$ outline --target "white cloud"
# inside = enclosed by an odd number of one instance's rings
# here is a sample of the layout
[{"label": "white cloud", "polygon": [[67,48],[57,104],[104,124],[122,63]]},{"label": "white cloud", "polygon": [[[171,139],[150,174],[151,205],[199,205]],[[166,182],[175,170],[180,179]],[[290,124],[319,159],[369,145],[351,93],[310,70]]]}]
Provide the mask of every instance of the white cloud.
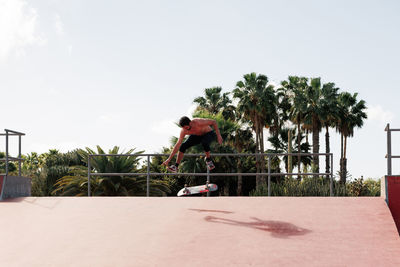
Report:
[{"label": "white cloud", "polygon": [[37,33],[37,23],[38,15],[36,10],[28,5],[26,1],[20,0],[0,0],[0,60],[4,60],[13,53],[17,56],[23,56],[25,53],[25,49],[27,46],[38,45],[44,45],[46,42],[45,38],[41,35]]},{"label": "white cloud", "polygon": [[72,47],[73,49],[72,45],[69,45],[68,48],[68,55],[71,56],[72,56]]},{"label": "white cloud", "polygon": [[54,23],[55,30],[57,34],[57,35],[62,36],[63,36],[65,32],[64,29],[64,25],[59,14],[56,14],[55,17],[55,25]]},{"label": "white cloud", "polygon": [[391,122],[394,118],[395,117],[393,113],[392,112],[388,110],[385,110],[379,105],[375,106],[368,107],[367,112],[369,121],[370,120],[377,121],[381,123],[386,123],[384,124]]}]

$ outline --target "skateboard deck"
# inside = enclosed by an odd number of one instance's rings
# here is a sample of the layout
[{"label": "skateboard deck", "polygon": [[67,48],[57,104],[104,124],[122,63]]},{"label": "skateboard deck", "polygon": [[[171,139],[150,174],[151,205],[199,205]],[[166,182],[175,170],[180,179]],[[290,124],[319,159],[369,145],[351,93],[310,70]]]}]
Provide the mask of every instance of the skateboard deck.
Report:
[{"label": "skateboard deck", "polygon": [[212,183],[208,184],[208,188],[207,190],[206,185],[203,185],[188,187],[183,188],[178,192],[177,196],[186,196],[196,194],[205,193],[213,191],[216,191],[218,188],[219,187],[215,184],[210,184]]}]

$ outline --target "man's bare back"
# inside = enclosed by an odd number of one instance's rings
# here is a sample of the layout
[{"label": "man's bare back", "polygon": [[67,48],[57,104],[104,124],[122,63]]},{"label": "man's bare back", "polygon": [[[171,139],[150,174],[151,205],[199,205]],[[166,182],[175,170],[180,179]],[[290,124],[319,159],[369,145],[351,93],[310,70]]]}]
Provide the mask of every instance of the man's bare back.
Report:
[{"label": "man's bare back", "polygon": [[205,119],[193,119],[190,124],[190,129],[188,129],[182,128],[181,133],[182,135],[182,133],[186,135],[203,135],[213,130],[210,126],[209,120]]}]

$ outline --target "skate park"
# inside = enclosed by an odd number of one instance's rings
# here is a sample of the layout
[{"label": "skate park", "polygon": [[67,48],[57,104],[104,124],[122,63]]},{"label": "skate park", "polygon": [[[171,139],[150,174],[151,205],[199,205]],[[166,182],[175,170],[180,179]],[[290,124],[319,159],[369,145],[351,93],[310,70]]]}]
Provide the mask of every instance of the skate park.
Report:
[{"label": "skate park", "polygon": [[[0,206],[2,217],[0,225],[3,230],[0,262],[2,266],[185,266],[219,266],[223,265],[238,266],[248,265],[261,266],[398,266],[400,247],[399,233],[395,221],[399,219],[397,193],[400,188],[396,176],[387,175],[381,181],[387,184],[382,188],[381,197],[336,197],[333,191],[330,197],[220,197],[216,196],[190,197],[101,197],[91,196],[90,189],[87,197],[30,197],[29,178],[9,176],[1,179],[3,196]],[[388,169],[395,155],[391,155],[388,145]],[[208,172],[202,174],[210,179],[219,174]],[[7,130],[8,134],[23,136],[20,132]],[[5,159],[21,162],[20,157]],[[88,177],[99,174],[88,171]],[[152,173],[143,174],[150,178]],[[226,254],[226,249],[232,253]]]},{"label": "skate park", "polygon": [[0,121],[0,267],[41,266],[274,266],[363,266],[400,266],[400,117],[398,113],[400,45],[400,1],[268,1],[263,0],[235,1],[108,1],[0,0],[0,94],[2,102]]}]

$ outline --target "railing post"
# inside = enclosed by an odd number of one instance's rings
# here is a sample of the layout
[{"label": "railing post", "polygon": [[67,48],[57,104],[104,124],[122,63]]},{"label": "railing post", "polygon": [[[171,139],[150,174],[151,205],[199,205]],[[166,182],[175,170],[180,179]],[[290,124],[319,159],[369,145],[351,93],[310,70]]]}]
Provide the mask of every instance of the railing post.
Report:
[{"label": "railing post", "polygon": [[387,131],[387,175],[392,175],[392,164],[391,142],[391,135],[390,124],[388,123],[385,130]]},{"label": "railing post", "polygon": [[[9,150],[8,144],[9,146],[9,137],[7,129],[6,131],[6,156],[5,154],[6,160],[5,168],[6,174],[6,178],[8,175],[8,170],[9,168],[8,169],[9,160],[8,155],[9,153],[8,148]],[[5,185],[5,180],[4,183]]]},{"label": "railing post", "polygon": [[146,194],[148,198],[150,193],[150,191],[149,193],[150,177],[150,157],[148,154],[147,159],[147,192]]},{"label": "railing post", "polygon": [[18,155],[19,159],[19,176],[21,176],[21,161],[22,163],[21,158],[21,135],[19,135],[19,157]]},{"label": "railing post", "polygon": [[8,131],[6,131],[6,156],[5,154],[6,159],[5,164],[6,164],[5,168],[6,174],[3,178],[3,184],[1,188],[0,196],[0,200],[4,199],[3,198],[3,195],[6,183],[8,172]]},{"label": "railing post", "polygon": [[270,189],[271,185],[271,158],[269,154],[268,155],[268,195],[270,198],[271,194],[271,187]]},{"label": "railing post", "polygon": [[88,154],[88,197],[92,196],[91,195],[91,187],[90,189],[91,185],[90,181],[91,179],[91,162],[90,160],[91,156],[92,155]]}]

